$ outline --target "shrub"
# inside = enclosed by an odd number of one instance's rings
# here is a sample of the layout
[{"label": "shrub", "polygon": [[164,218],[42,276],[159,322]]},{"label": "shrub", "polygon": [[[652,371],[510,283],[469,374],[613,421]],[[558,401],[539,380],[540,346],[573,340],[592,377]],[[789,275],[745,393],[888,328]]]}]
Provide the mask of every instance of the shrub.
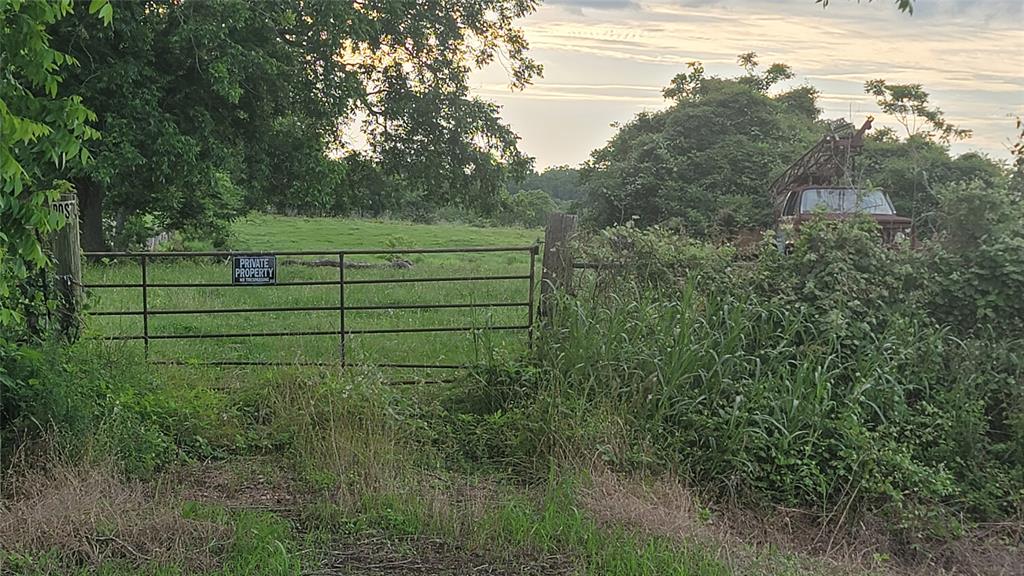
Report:
[{"label": "shrub", "polygon": [[[851,514],[884,514],[907,539],[955,536],[961,519],[999,520],[1015,516],[1024,502],[1024,385],[1024,343],[1012,328],[1015,302],[996,302],[1009,320],[977,315],[977,326],[967,331],[936,306],[937,294],[955,295],[956,287],[932,284],[931,254],[881,247],[874,222],[857,218],[841,222],[818,220],[805,226],[791,255],[781,255],[768,241],[752,261],[743,261],[733,251],[683,239],[663,229],[612,228],[586,241],[586,256],[617,265],[598,278],[600,289],[563,299],[529,366],[480,376],[515,394],[493,393],[455,411],[489,430],[487,449],[500,448],[499,460],[527,462],[553,458],[598,459],[615,468],[674,470],[699,483],[757,503],[769,502]],[[1014,257],[987,240],[982,247],[1003,254],[989,268],[996,276],[1014,274]],[[477,450],[470,456],[494,459],[494,452]],[[993,286],[992,293],[1011,294],[1016,288]],[[949,257],[966,264],[967,254]]]},{"label": "shrub", "polygon": [[670,228],[655,226],[643,229],[630,223],[598,231],[582,240],[580,248],[583,260],[603,266],[601,280],[624,277],[632,278],[639,288],[658,290],[677,288],[688,278],[700,278],[708,282],[732,280],[726,272],[734,263],[735,251],[728,247],[717,247],[682,236]]},{"label": "shrub", "polygon": [[56,342],[38,347],[5,345],[0,351],[3,370],[0,374],[0,393],[4,458],[22,442],[44,437],[56,441],[63,452],[73,459],[85,456],[114,461],[130,475],[148,475],[178,458],[182,449],[201,448],[203,442],[196,429],[203,422],[200,413],[206,407],[192,401],[180,402],[163,389],[163,385],[147,373],[144,363],[121,349],[82,343],[68,349]]},{"label": "shrub", "polygon": [[522,191],[515,193],[503,192],[500,197],[498,207],[495,211],[494,219],[498,224],[506,226],[520,225],[526,227],[539,227],[545,225],[548,215],[557,210],[557,205],[548,193],[543,190]]},{"label": "shrub", "polygon": [[943,232],[920,253],[916,268],[916,292],[927,312],[939,322],[952,327],[961,335],[966,336],[979,332],[992,331],[996,337],[1024,338],[1024,207],[1005,190],[982,188],[977,183],[945,187],[941,192],[939,218],[943,224]]}]

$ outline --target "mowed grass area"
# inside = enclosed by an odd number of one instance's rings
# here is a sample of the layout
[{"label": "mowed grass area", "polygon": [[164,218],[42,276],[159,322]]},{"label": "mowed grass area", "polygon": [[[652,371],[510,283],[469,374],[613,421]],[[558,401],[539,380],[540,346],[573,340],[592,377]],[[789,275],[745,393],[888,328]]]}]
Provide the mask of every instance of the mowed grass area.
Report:
[{"label": "mowed grass area", "polygon": [[[390,255],[349,255],[345,260],[374,267],[345,270],[345,307],[430,305],[497,304],[501,306],[424,309],[347,310],[345,331],[392,329],[519,327],[528,325],[530,284],[526,278],[500,280],[358,284],[367,280],[481,276],[529,276],[531,264],[529,251]],[[367,249],[494,247],[527,247],[542,238],[542,230],[415,224],[399,222],[258,215],[239,220],[233,227],[233,251],[325,251],[324,256],[278,257],[278,282],[339,280],[337,266],[309,266],[309,260],[337,261],[337,251]],[[150,315],[148,328],[150,336],[231,334],[270,332],[338,332],[341,320],[337,307],[341,296],[338,285],[290,286],[266,286],[173,288],[149,287],[147,296]],[[355,364],[462,364],[480,362],[491,354],[525,350],[528,333],[522,329],[390,334],[349,334],[345,339],[346,361]],[[218,361],[337,362],[340,354],[340,338],[335,335],[150,340],[150,359],[190,362]],[[229,258],[151,258],[147,266],[148,283],[227,283],[232,279]],[[119,258],[85,266],[85,284],[140,283],[143,275],[137,258]],[[142,310],[143,296],[140,288],[94,288],[87,293],[91,312]],[[93,316],[87,320],[87,337],[143,335],[142,316]],[[325,310],[213,314],[203,310],[278,307],[321,307]],[[441,372],[400,370],[393,371],[397,377],[437,377]],[[391,257],[409,261],[411,268],[388,268]],[[196,310],[191,314],[159,314],[177,310]],[[540,274],[540,258],[536,262],[536,278]]]}]

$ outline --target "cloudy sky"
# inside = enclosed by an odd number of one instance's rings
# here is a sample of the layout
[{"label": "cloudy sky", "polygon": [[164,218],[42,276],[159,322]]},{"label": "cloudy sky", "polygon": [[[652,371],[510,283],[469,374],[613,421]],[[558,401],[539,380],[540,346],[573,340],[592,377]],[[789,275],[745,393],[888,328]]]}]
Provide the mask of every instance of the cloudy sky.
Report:
[{"label": "cloudy sky", "polygon": [[627,121],[640,111],[663,108],[660,90],[692,60],[702,61],[710,74],[737,75],[736,55],[755,50],[764,66],[777,61],[789,64],[798,76],[788,85],[812,84],[822,92],[820,104],[827,117],[847,117],[858,123],[869,113],[880,117],[872,99],[863,94],[863,82],[870,79],[922,83],[949,120],[975,130],[973,139],[954,145],[954,152],[980,150],[1004,159],[1014,131],[1014,116],[1024,115],[1024,0],[917,0],[914,16],[899,13],[891,1],[833,0],[826,10],[809,0],[549,0],[533,15],[520,22],[531,44],[531,55],[545,66],[545,76],[522,92],[510,92],[506,71],[498,64],[474,75],[474,92],[503,106],[503,116],[522,138],[522,149],[537,158],[537,168],[560,164],[579,164],[614,133],[611,123]]}]

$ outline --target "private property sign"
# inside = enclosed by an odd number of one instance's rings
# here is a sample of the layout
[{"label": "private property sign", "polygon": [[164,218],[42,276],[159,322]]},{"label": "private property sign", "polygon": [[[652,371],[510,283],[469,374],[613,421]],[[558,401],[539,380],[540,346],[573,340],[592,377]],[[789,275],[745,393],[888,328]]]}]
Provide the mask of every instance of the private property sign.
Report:
[{"label": "private property sign", "polygon": [[277,265],[276,256],[232,256],[232,284],[241,285],[271,285],[276,284],[276,273]]}]

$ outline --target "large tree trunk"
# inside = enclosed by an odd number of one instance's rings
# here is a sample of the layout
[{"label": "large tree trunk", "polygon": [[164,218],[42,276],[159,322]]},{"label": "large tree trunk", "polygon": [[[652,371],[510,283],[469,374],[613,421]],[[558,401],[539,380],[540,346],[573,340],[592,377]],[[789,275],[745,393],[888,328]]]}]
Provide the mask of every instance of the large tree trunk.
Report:
[{"label": "large tree trunk", "polygon": [[104,192],[100,186],[88,179],[76,181],[76,186],[81,217],[82,245],[84,251],[107,251],[108,247],[103,232],[103,213],[102,208]]}]

